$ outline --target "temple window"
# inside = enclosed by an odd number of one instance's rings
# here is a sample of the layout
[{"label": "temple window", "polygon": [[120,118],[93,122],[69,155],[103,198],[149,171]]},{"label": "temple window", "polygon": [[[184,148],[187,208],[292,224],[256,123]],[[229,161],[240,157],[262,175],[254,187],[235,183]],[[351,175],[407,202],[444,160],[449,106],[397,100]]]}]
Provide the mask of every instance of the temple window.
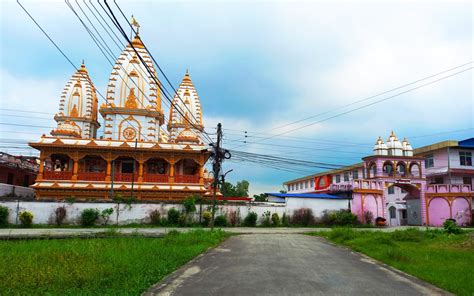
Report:
[{"label": "temple window", "polygon": [[419,166],[416,162],[412,162],[410,165],[409,172],[411,177],[421,177],[421,171]]},{"label": "temple window", "polygon": [[336,175],[336,183],[340,183],[340,175]]},{"label": "temple window", "polygon": [[400,176],[405,176],[406,172],[406,165],[403,163],[398,163],[397,166],[397,174],[402,175]]},{"label": "temple window", "polygon": [[383,166],[383,170],[384,174],[389,175],[389,176],[393,175],[394,170],[393,167],[392,163],[390,162],[385,162]]}]

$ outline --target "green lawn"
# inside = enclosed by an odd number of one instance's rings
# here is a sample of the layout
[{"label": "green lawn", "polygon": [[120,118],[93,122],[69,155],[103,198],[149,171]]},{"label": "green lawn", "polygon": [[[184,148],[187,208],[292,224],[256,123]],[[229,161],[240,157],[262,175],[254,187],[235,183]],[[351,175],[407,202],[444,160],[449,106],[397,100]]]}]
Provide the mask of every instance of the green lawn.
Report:
[{"label": "green lawn", "polygon": [[474,295],[474,234],[449,235],[440,230],[423,231],[412,229],[392,232],[368,231],[355,231],[351,229],[334,229],[327,232],[319,232],[311,234],[325,237],[332,242],[350,247],[354,250],[360,252],[433,284],[439,287],[459,295]]},{"label": "green lawn", "polygon": [[167,275],[210,247],[215,246],[228,237],[226,233],[219,231],[214,232],[197,230],[189,233],[172,233],[163,238],[153,238],[135,237],[80,239],[5,241],[0,241],[0,295],[138,295]]}]

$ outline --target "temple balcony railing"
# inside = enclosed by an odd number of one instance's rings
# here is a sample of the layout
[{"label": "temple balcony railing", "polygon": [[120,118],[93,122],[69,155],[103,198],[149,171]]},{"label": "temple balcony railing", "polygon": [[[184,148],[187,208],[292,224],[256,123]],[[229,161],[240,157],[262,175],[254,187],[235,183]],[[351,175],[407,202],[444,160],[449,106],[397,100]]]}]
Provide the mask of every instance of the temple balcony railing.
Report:
[{"label": "temple balcony railing", "polygon": [[199,183],[199,176],[197,175],[176,175],[175,178],[175,183]]},{"label": "temple balcony railing", "polygon": [[130,173],[116,173],[114,176],[114,181],[123,182],[132,182],[133,179],[135,183],[138,179],[138,174]]},{"label": "temple balcony railing", "polygon": [[105,173],[101,172],[78,172],[77,177],[78,180],[89,181],[105,181],[106,175]]},{"label": "temple balcony railing", "polygon": [[427,185],[427,188],[426,193],[471,193],[472,191],[471,185],[467,184],[429,184],[431,185]]},{"label": "temple balcony railing", "polygon": [[144,182],[163,183],[168,183],[169,179],[169,176],[166,174],[144,174],[143,176],[143,180]]},{"label": "temple balcony railing", "polygon": [[43,179],[50,180],[71,180],[73,175],[73,173],[68,171],[44,171],[43,174]]}]

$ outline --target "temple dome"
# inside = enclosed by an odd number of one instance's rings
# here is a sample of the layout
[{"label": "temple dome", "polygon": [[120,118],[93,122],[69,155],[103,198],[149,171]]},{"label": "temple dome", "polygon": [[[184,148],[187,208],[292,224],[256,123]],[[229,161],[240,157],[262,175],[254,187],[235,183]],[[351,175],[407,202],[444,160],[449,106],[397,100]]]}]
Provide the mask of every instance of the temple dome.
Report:
[{"label": "temple dome", "polygon": [[[100,111],[105,120],[104,137],[107,139],[133,141],[136,139],[141,141],[160,142],[160,128],[164,121],[164,115],[161,106],[161,95],[160,86],[157,76],[155,66],[150,54],[147,50],[138,34],[136,34],[132,41],[127,45],[117,59],[112,70],[107,87],[106,98],[106,102],[101,106]],[[137,132],[133,134],[125,132],[133,128]],[[150,76],[150,71],[154,74]]]},{"label": "temple dome", "polygon": [[403,149],[403,155],[406,156],[413,156],[413,149],[411,145],[405,137],[402,143]]},{"label": "temple dome", "polygon": [[79,126],[75,123],[71,121],[66,121],[58,123],[58,126],[55,130],[51,131],[51,135],[55,136],[59,136],[77,138],[81,138],[81,130]]},{"label": "temple dome", "polygon": [[[204,129],[202,118],[202,111],[199,96],[193,84],[188,71],[187,70],[178,89],[174,97],[171,105],[168,126],[168,130],[170,133],[170,141],[179,142],[186,137],[181,136],[183,129],[191,131],[194,136],[199,140],[199,135]],[[187,132],[186,133],[187,136],[192,135]]]},{"label": "temple dome", "polygon": [[388,155],[398,156],[402,156],[403,154],[403,146],[402,144],[398,139],[394,132],[392,131],[388,139],[387,140]]},{"label": "temple dome", "polygon": [[384,143],[381,137],[379,137],[376,142],[374,146],[373,150],[376,156],[377,155],[387,155],[388,153],[387,145]]},{"label": "temple dome", "polygon": [[63,136],[67,137],[71,136],[69,132],[62,135],[62,131],[66,131],[68,126],[73,122],[79,129],[79,133],[78,137],[85,138],[95,138],[97,130],[100,125],[97,120],[97,110],[98,102],[96,90],[90,78],[84,63],[76,71],[69,80],[63,90],[60,99],[59,110],[54,118],[58,124],[58,127],[50,133],[59,136]]}]

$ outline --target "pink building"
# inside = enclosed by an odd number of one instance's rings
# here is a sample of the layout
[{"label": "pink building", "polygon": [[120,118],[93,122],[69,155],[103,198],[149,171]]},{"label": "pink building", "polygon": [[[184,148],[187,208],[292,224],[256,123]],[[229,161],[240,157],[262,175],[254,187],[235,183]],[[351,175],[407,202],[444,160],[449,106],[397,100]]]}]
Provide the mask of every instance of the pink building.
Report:
[{"label": "pink building", "polygon": [[447,141],[419,148],[414,150],[406,138],[401,142],[397,139],[396,135],[392,132],[386,143],[379,136],[374,147],[374,155],[362,158],[363,162],[335,170],[328,171],[285,182],[289,193],[329,193],[333,195],[352,197],[351,210],[364,222],[368,211],[373,218],[382,217],[386,219],[388,225],[426,225],[439,226],[447,219],[456,219],[459,224],[464,225],[470,223],[472,210],[474,168],[472,164],[472,153],[474,149],[474,138],[461,141]]}]

